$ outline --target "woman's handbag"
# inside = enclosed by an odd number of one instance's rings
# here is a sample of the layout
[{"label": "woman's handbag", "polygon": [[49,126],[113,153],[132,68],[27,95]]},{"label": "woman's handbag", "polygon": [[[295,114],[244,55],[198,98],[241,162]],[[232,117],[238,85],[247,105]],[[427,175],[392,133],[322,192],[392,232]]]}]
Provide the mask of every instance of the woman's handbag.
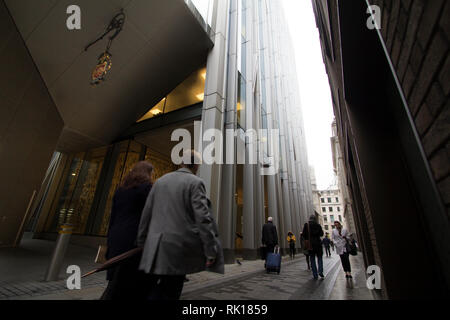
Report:
[{"label": "woman's handbag", "polygon": [[350,255],[355,256],[357,255],[357,248],[354,242],[350,241],[346,239],[346,250]]},{"label": "woman's handbag", "polygon": [[308,228],[308,239],[304,239],[304,249],[306,250],[310,250],[314,249],[312,247],[311,241],[310,238],[311,240],[310,228],[309,223],[307,224]]}]

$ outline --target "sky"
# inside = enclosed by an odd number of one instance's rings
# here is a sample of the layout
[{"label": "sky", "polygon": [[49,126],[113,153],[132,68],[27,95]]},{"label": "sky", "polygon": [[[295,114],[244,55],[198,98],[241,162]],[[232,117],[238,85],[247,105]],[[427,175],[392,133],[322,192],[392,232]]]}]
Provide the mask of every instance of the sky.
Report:
[{"label": "sky", "polygon": [[315,20],[311,0],[281,0],[285,11],[286,19],[288,23],[295,52],[300,94],[301,98],[305,127],[309,164],[314,167],[317,183],[319,189],[326,189],[333,183],[334,179],[330,138],[332,134],[331,127],[334,118],[329,83],[322,57],[319,34]]}]

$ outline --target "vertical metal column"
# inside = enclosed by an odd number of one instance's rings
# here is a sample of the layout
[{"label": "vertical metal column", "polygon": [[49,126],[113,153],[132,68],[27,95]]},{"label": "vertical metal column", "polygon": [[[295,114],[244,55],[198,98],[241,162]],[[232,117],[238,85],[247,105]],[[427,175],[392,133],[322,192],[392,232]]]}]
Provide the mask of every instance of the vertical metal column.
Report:
[{"label": "vertical metal column", "polygon": [[73,226],[68,224],[64,224],[66,225],[62,225],[57,239],[56,244],[50,264],[45,277],[45,281],[49,282],[50,281],[54,281],[58,280],[59,273],[61,269],[64,257],[67,250],[70,239],[73,232]]}]

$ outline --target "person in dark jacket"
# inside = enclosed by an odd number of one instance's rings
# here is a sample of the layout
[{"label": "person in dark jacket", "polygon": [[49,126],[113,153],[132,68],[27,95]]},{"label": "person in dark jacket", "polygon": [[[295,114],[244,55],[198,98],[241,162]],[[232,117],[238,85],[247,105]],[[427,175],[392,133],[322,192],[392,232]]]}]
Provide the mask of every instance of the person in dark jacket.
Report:
[{"label": "person in dark jacket", "polygon": [[263,227],[262,232],[262,243],[266,248],[266,261],[267,259],[267,254],[270,253],[274,252],[275,247],[278,245],[278,236],[276,227],[273,223],[273,218],[269,216],[267,224],[266,222]]},{"label": "person in dark jacket", "polygon": [[303,233],[303,231],[300,235],[301,243],[301,245],[303,253],[304,254],[306,259],[308,271],[309,270],[311,269],[310,263],[309,250],[306,248],[305,243],[305,239]]},{"label": "person in dark jacket", "polygon": [[[322,228],[316,221],[315,215],[311,215],[308,223],[304,224],[303,233],[304,238],[310,242],[309,253],[311,267],[313,274],[314,279],[318,279],[318,275],[319,276],[324,279],[323,270],[323,258],[322,260],[323,252],[321,238],[324,234]],[[316,263],[316,256],[318,261],[318,269]]]},{"label": "person in dark jacket", "polygon": [[329,237],[328,232],[322,241],[322,243],[325,249],[326,255],[327,257],[331,257],[331,253],[330,248],[331,241]]},{"label": "person in dark jacket", "polygon": [[[114,194],[108,232],[106,259],[111,259],[137,247],[136,242],[138,230],[142,212],[152,185],[151,175],[154,167],[147,161],[141,161],[135,165],[125,177],[122,183]],[[146,296],[146,292],[140,292],[137,288],[146,288],[146,286],[136,286],[146,281],[150,287],[150,278],[143,272],[138,270],[141,255],[137,255],[123,262],[118,266],[107,271],[107,275],[108,285],[101,299],[104,300],[143,300]]]}]

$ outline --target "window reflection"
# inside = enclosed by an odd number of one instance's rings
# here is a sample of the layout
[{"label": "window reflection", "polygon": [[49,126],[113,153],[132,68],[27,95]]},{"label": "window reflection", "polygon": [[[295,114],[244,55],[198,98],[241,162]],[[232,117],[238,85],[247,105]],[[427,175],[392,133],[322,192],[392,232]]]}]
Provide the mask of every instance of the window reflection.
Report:
[{"label": "window reflection", "polygon": [[246,127],[245,111],[246,109],[246,84],[245,80],[242,76],[238,71],[238,85],[237,106],[237,120],[238,126],[244,129],[245,131]]}]

